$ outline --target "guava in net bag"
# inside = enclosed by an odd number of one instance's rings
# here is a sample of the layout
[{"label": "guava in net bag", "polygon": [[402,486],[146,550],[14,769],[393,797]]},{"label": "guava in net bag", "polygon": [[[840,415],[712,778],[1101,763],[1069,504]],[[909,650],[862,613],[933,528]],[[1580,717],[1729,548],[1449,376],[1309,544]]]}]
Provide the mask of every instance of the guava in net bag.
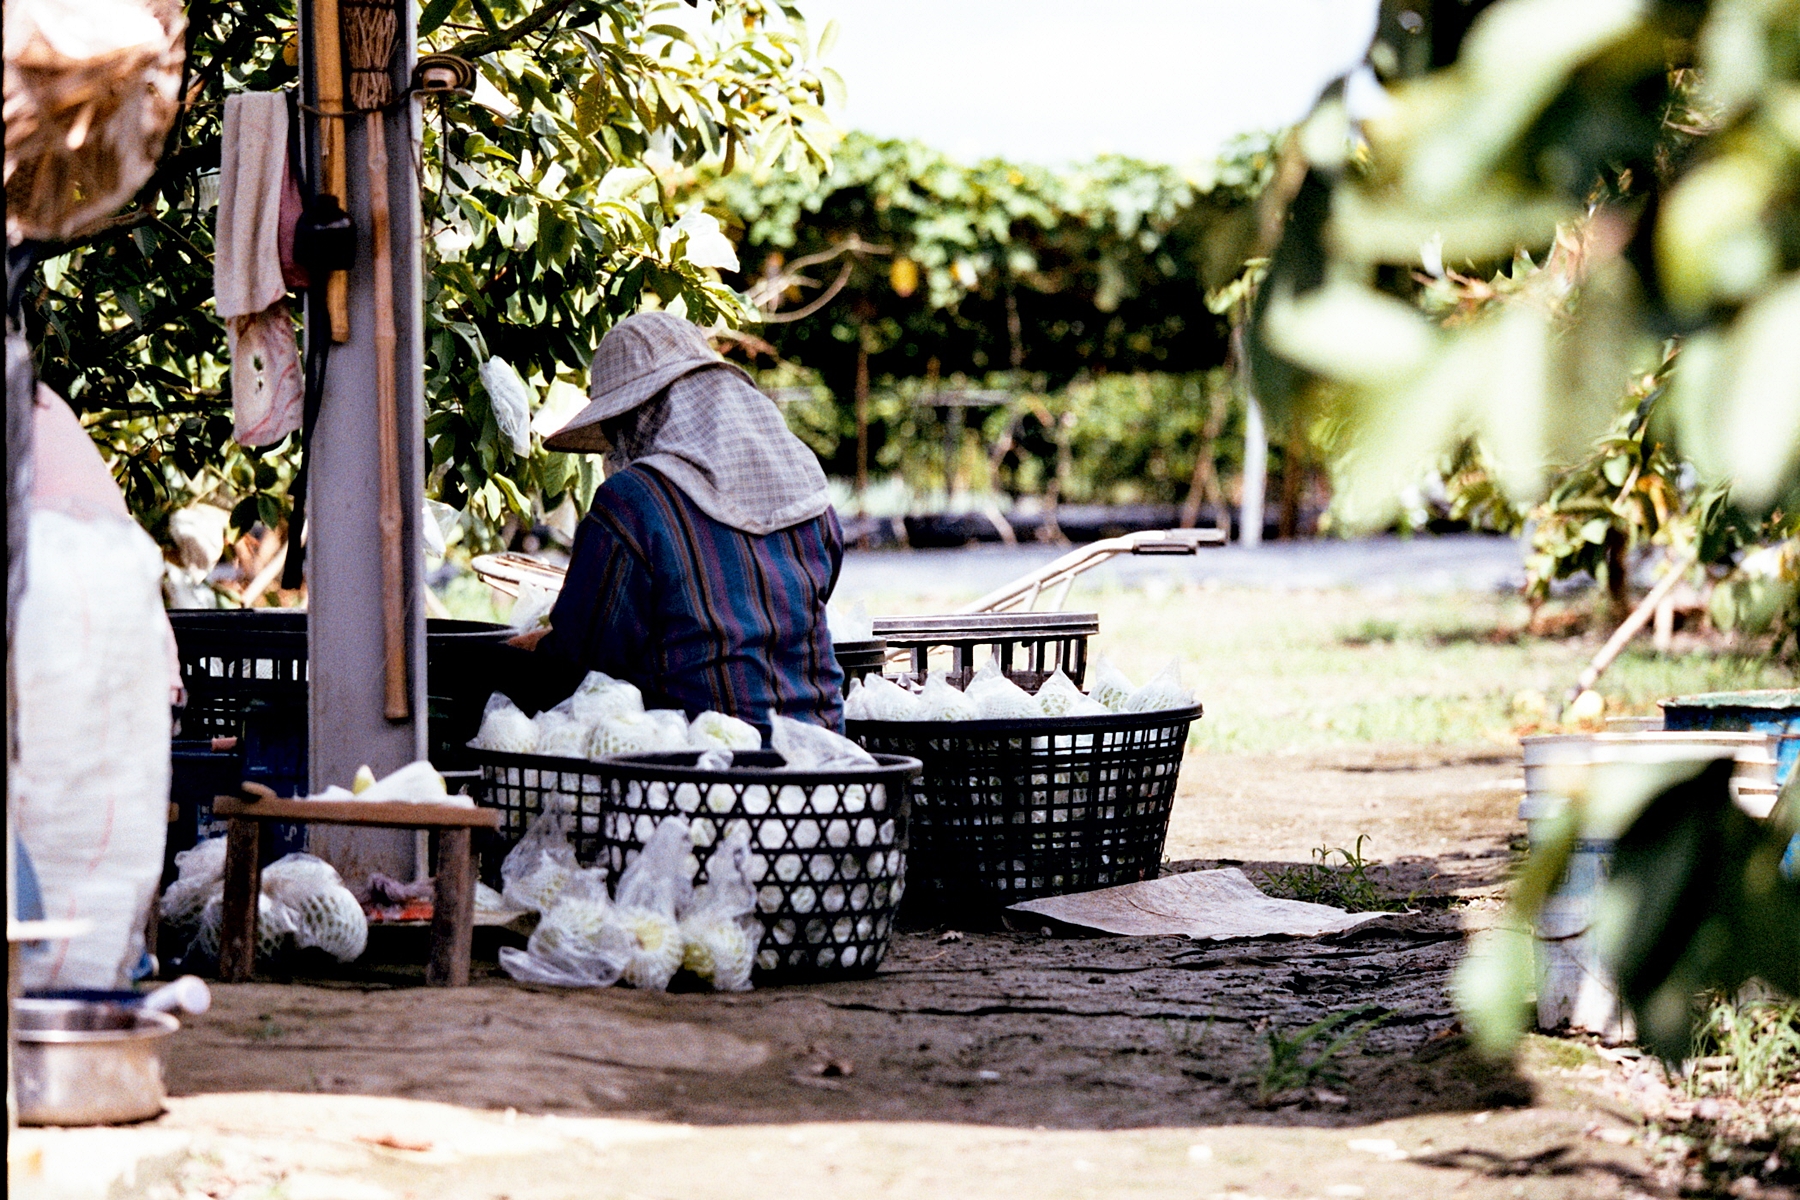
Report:
[{"label": "guava in net bag", "polygon": [[1128,711],[1131,698],[1137,686],[1105,657],[1098,657],[1093,667],[1088,694],[1090,698],[1103,705],[1108,711],[1119,713]]},{"label": "guava in net bag", "polygon": [[1082,693],[1069,677],[1060,668],[1040,686],[1036,698],[1043,715],[1055,717],[1074,716],[1105,715],[1108,711],[1103,705]]},{"label": "guava in net bag", "polygon": [[538,730],[533,721],[501,693],[493,693],[488,700],[479,730],[471,745],[475,748],[499,752],[529,754],[537,752]]},{"label": "guava in net bag", "polygon": [[740,750],[758,750],[762,748],[762,736],[754,726],[738,718],[714,711],[706,711],[695,717],[689,728],[688,745],[696,749],[733,751]]},{"label": "guava in net bag", "polygon": [[[293,916],[285,907],[272,900],[268,894],[259,892],[258,901],[257,945],[254,956],[257,963],[266,963],[274,959],[295,929]],[[219,955],[223,912],[222,893],[215,893],[206,903],[202,911],[190,952],[215,961]]]},{"label": "guava in net bag", "polygon": [[198,923],[209,898],[221,894],[227,841],[223,836],[202,840],[191,849],[179,852],[174,856],[178,874],[163,894],[159,906],[159,913],[164,921],[178,928],[191,927]]},{"label": "guava in net bag", "polygon": [[864,676],[862,692],[858,693],[864,697],[865,719],[903,722],[924,720],[924,707],[920,697],[880,675]]},{"label": "guava in net bag", "polygon": [[929,677],[919,696],[922,708],[921,720],[932,721],[962,721],[978,719],[979,713],[975,703],[963,693],[954,688],[943,673],[934,672]]},{"label": "guava in net bag", "polygon": [[980,719],[1016,719],[1040,717],[1044,715],[1039,701],[996,670],[992,676],[974,678],[963,695],[975,704]]},{"label": "guava in net bag", "polygon": [[567,839],[568,814],[555,805],[541,812],[502,862],[503,898],[517,907],[542,913],[548,911],[577,868],[575,854]]},{"label": "guava in net bag", "polygon": [[653,731],[651,751],[669,751],[686,749],[689,745],[689,723],[683,711],[670,709],[646,711],[645,716]]},{"label": "guava in net bag", "polygon": [[545,756],[568,758],[585,758],[591,731],[588,725],[564,711],[550,709],[539,713],[533,722],[537,735],[536,753]]},{"label": "guava in net bag", "polygon": [[594,728],[586,752],[587,757],[597,759],[608,755],[649,752],[659,748],[663,732],[646,714],[625,712],[612,715],[602,719]]},{"label": "guava in net bag", "polygon": [[771,748],[781,754],[788,768],[805,771],[828,770],[847,767],[863,767],[876,765],[875,759],[862,747],[835,732],[816,725],[775,714],[771,719]]},{"label": "guava in net bag", "polygon": [[1130,712],[1152,712],[1191,706],[1195,700],[1194,693],[1181,684],[1179,664],[1172,661],[1155,677],[1132,694],[1128,707]]},{"label": "guava in net bag", "polygon": [[628,940],[629,954],[622,971],[624,981],[639,989],[664,991],[681,964],[684,950],[676,914],[690,907],[693,889],[687,872],[692,842],[687,821],[673,817],[662,820],[636,859],[622,872],[609,922]]},{"label": "guava in net bag", "polygon": [[599,868],[576,870],[530,937],[524,957],[528,962],[502,960],[502,965],[515,978],[573,986],[607,987],[617,981],[629,956],[629,947],[610,928],[611,904],[607,897],[605,871]]},{"label": "guava in net bag", "polygon": [[644,709],[641,691],[631,683],[613,678],[602,672],[590,672],[575,692],[557,707],[583,722],[591,725],[605,718],[625,713],[643,713]]},{"label": "guava in net bag", "polygon": [[711,983],[717,991],[742,991],[751,989],[750,977],[761,932],[760,922],[755,918],[756,888],[751,876],[752,856],[747,825],[736,825],[715,849],[708,863],[708,882],[695,889],[692,906],[680,921],[683,948],[682,968]]},{"label": "guava in net bag", "polygon": [[297,946],[321,949],[342,963],[355,960],[366,948],[368,925],[362,906],[343,884],[336,870],[323,860],[305,853],[293,853],[265,868],[262,875],[263,892],[275,903],[289,911]]}]

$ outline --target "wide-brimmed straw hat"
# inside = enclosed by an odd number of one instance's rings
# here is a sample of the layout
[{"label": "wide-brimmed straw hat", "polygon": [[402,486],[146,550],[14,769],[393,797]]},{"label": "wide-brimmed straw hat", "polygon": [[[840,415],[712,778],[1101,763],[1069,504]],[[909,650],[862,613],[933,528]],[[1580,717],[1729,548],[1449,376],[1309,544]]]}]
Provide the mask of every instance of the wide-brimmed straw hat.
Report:
[{"label": "wide-brimmed straw hat", "polygon": [[725,369],[745,373],[713,352],[702,331],[690,322],[662,310],[633,315],[610,330],[602,340],[590,365],[589,405],[543,443],[548,450],[602,452],[607,449],[598,424],[640,406],[682,377],[700,370]]}]

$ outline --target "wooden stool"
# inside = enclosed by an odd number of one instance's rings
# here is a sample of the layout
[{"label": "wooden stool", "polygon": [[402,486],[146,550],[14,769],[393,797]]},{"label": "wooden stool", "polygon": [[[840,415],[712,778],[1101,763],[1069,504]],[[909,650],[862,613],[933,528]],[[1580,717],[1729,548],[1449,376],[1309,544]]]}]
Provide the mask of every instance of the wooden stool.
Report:
[{"label": "wooden stool", "polygon": [[227,841],[219,963],[220,979],[230,982],[242,982],[252,977],[257,940],[258,900],[261,889],[261,852],[270,821],[440,831],[427,980],[430,986],[467,986],[470,974],[475,880],[471,852],[471,829],[497,829],[500,815],[496,810],[421,803],[348,800],[332,801],[280,798],[265,786],[245,781],[242,796],[216,797],[212,813],[227,820]]}]

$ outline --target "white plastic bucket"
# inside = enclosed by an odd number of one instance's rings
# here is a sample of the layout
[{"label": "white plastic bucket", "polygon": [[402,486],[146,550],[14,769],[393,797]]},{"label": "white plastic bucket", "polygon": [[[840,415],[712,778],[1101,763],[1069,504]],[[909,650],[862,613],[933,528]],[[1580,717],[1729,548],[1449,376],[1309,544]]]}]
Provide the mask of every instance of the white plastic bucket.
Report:
[{"label": "white plastic bucket", "polygon": [[[1655,764],[1729,752],[1735,760],[1734,795],[1748,811],[1765,788],[1773,788],[1775,761],[1772,742],[1768,735],[1695,731],[1528,736],[1522,739],[1526,790],[1519,808],[1533,852],[1541,845],[1548,821],[1562,812],[1570,789],[1579,783],[1588,768],[1601,763]],[[1590,837],[1576,842],[1564,880],[1545,904],[1536,926],[1537,1010],[1539,1028],[1550,1030],[1566,1026],[1612,1039],[1630,1038],[1632,1032],[1620,1013],[1614,981],[1599,960],[1593,938],[1587,934],[1597,893],[1609,876],[1615,841],[1610,837]]]}]

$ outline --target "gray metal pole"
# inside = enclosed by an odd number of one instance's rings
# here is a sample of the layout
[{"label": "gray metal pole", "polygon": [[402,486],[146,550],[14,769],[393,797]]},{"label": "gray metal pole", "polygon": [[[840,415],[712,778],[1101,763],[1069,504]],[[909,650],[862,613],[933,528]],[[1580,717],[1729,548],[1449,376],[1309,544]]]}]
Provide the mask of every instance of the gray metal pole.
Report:
[{"label": "gray metal pole", "polygon": [[1257,547],[1262,539],[1265,502],[1268,446],[1263,414],[1257,399],[1252,395],[1247,398],[1244,462],[1240,516],[1239,543],[1246,547]]},{"label": "gray metal pole", "polygon": [[[306,567],[309,615],[310,779],[314,792],[330,784],[348,786],[358,766],[367,764],[380,776],[427,755],[425,672],[424,566],[419,525],[423,498],[423,357],[419,190],[414,172],[421,126],[417,100],[386,113],[397,345],[396,353],[404,578],[396,582],[383,578],[380,548],[373,264],[364,120],[346,120],[351,215],[358,231],[358,254],[349,282],[351,338],[332,348],[313,443],[309,482]],[[335,865],[348,882],[359,883],[372,871],[412,879],[415,840],[409,831],[322,827],[310,833],[309,848]],[[408,637],[410,717],[395,722],[384,717],[383,602],[388,590],[397,586],[404,599]],[[413,69],[417,9],[403,1],[395,66],[396,95],[404,95]]]}]

